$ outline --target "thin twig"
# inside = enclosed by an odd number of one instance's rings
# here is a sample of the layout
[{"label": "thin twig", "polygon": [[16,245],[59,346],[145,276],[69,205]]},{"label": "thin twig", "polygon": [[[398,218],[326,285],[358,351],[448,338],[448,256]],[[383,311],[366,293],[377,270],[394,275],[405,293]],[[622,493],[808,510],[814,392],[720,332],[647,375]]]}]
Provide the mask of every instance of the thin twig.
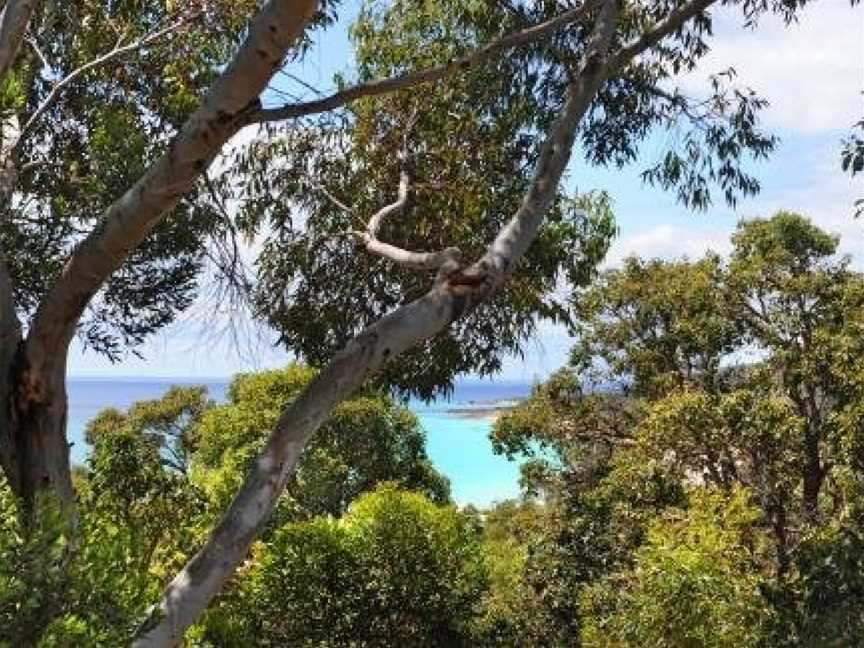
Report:
[{"label": "thin twig", "polygon": [[39,46],[35,38],[27,36],[26,40],[28,44],[33,50],[37,57],[40,61],[43,67],[50,70],[52,67],[49,63],[46,57]]},{"label": "thin twig", "polygon": [[111,50],[74,70],[65,77],[56,83],[49,94],[28,119],[20,132],[18,142],[23,141],[24,136],[36,123],[43,114],[56,103],[63,90],[79,77],[89,71],[128,53],[136,51],[145,47],[173,32],[189,22],[192,16],[187,16],[162,29],[152,32],[137,40],[124,46],[117,45]]}]

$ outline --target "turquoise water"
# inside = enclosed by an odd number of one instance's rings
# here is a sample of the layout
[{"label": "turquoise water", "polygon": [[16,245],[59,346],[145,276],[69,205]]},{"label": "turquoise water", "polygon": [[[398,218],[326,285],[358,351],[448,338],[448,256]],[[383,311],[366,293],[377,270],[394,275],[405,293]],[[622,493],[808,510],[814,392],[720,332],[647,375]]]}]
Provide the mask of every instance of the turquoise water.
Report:
[{"label": "turquoise water", "polygon": [[493,454],[488,435],[493,421],[487,419],[471,419],[431,413],[427,414],[419,413],[420,420],[427,433],[427,451],[437,468],[450,479],[453,497],[460,504],[473,504],[483,508],[494,501],[515,497],[518,493],[519,465],[503,457]]},{"label": "turquoise water", "polygon": [[[450,400],[441,400],[428,404],[411,402],[410,407],[418,416],[427,434],[427,452],[439,470],[450,479],[453,496],[457,503],[486,506],[495,501],[518,495],[519,465],[493,453],[488,436],[492,423],[492,419],[468,418],[452,414],[447,410],[487,406],[490,402],[527,395],[531,386],[517,383],[489,382],[475,383],[468,382],[459,384]],[[71,379],[68,384],[69,398],[69,435],[72,462],[81,463],[86,459],[87,448],[83,438],[84,427],[99,411],[107,407],[126,408],[137,400],[159,398],[172,384],[205,384],[214,400],[224,400],[228,381],[210,380]]]}]

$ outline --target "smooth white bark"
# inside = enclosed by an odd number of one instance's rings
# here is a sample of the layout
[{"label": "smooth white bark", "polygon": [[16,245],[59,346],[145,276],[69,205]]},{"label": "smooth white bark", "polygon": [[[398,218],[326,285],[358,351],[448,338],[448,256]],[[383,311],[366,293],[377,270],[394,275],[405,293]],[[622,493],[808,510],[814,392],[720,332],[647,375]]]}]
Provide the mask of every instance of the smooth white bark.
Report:
[{"label": "smooth white bark", "polygon": [[601,4],[600,0],[585,0],[581,4],[548,20],[504,36],[446,64],[396,76],[355,85],[318,100],[288,105],[276,108],[262,109],[250,115],[250,123],[280,121],[333,110],[364,97],[378,96],[422,84],[434,82],[475,67],[510,49],[547,38],[563,27],[579,22],[584,19]]},{"label": "smooth white bark", "polygon": [[251,543],[268,519],[277,499],[295,468],[305,443],[339,402],[355,391],[372,372],[411,347],[434,336],[488,297],[512,271],[531,242],[553,198],[570,157],[578,124],[591,102],[604,77],[603,60],[610,41],[618,0],[608,0],[603,7],[581,74],[570,87],[562,110],[546,137],[531,186],[523,204],[490,248],[488,256],[501,261],[507,267],[501,273],[485,274],[484,280],[465,282],[458,276],[437,284],[423,297],[398,309],[364,331],[328,364],[281,417],[222,520],[204,547],[169,584],[152,622],[134,645],[138,648],[173,646],[198,617],[247,554]]},{"label": "smooth white bark", "polygon": [[41,303],[35,315],[27,343],[30,362],[36,372],[54,355],[65,352],[85,306],[113,272],[125,261],[129,254],[194,185],[227,141],[244,125],[247,115],[258,107],[258,98],[280,65],[289,48],[302,33],[318,6],[317,0],[269,0],[251,24],[248,37],[224,72],[213,85],[200,107],[188,120],[162,157],[106,211],[99,224],[72,253],[64,269]]},{"label": "smooth white bark", "polygon": [[317,0],[269,0],[252,22],[247,39],[164,153],[139,180],[108,208],[95,228],[72,252],[65,266],[38,306],[21,350],[16,346],[15,402],[2,456],[6,473],[23,475],[19,491],[26,499],[39,490],[51,489],[58,494],[65,510],[74,512],[74,498],[69,467],[65,425],[65,366],[68,347],[86,305],[135,248],[193,186],[228,140],[242,128],[250,111],[260,108],[259,97],[319,6]]}]

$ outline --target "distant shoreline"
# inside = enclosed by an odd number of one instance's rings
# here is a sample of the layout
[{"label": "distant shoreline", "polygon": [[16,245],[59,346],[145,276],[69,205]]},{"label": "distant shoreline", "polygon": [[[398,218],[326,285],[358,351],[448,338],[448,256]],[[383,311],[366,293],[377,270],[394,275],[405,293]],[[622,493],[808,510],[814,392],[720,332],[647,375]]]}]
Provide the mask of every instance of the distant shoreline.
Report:
[{"label": "distant shoreline", "polygon": [[499,416],[516,408],[525,398],[514,397],[499,400],[485,401],[469,401],[466,406],[454,407],[446,410],[446,414],[452,416],[460,418],[473,419],[496,420]]}]

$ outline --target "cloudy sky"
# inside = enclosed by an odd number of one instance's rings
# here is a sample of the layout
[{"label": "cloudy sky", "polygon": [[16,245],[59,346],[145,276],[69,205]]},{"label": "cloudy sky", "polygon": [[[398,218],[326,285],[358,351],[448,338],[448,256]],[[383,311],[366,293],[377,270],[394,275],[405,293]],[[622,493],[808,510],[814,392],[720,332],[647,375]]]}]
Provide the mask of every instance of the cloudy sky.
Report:
[{"label": "cloudy sky", "polygon": [[[670,258],[699,255],[710,249],[721,253],[728,250],[728,239],[739,218],[769,215],[782,207],[808,214],[818,225],[841,235],[841,248],[864,268],[864,222],[852,219],[852,204],[857,196],[864,195],[864,181],[847,178],[839,172],[840,141],[864,112],[864,4],[850,10],[848,0],[817,0],[804,11],[798,24],[787,27],[774,18],[764,19],[757,32],[744,30],[738,17],[726,9],[718,15],[711,54],[701,63],[698,74],[680,81],[683,88],[698,95],[707,75],[733,66],[738,72],[738,83],[752,87],[772,104],[763,114],[763,124],[782,139],[771,159],[753,168],[763,185],[759,196],[741,202],[735,211],[721,204],[697,215],[677,205],[668,193],[642,185],[638,165],[622,171],[587,170],[574,161],[567,180],[575,187],[605,189],[613,196],[620,232],[606,262],[611,267],[629,255]],[[239,371],[283,364],[289,357],[270,346],[266,332],[247,332],[240,347],[226,337],[213,336],[204,313],[198,312],[190,319],[163,332],[143,349],[144,360],[131,359],[116,367],[90,353],[74,349],[69,360],[71,376],[222,377]],[[570,343],[559,329],[544,326],[528,350],[526,359],[509,359],[501,379],[529,381],[547,374],[563,363]],[[344,34],[331,32],[297,72],[309,82],[326,89],[333,74],[349,58]],[[663,153],[665,142],[658,136],[642,152],[646,165]]]}]

